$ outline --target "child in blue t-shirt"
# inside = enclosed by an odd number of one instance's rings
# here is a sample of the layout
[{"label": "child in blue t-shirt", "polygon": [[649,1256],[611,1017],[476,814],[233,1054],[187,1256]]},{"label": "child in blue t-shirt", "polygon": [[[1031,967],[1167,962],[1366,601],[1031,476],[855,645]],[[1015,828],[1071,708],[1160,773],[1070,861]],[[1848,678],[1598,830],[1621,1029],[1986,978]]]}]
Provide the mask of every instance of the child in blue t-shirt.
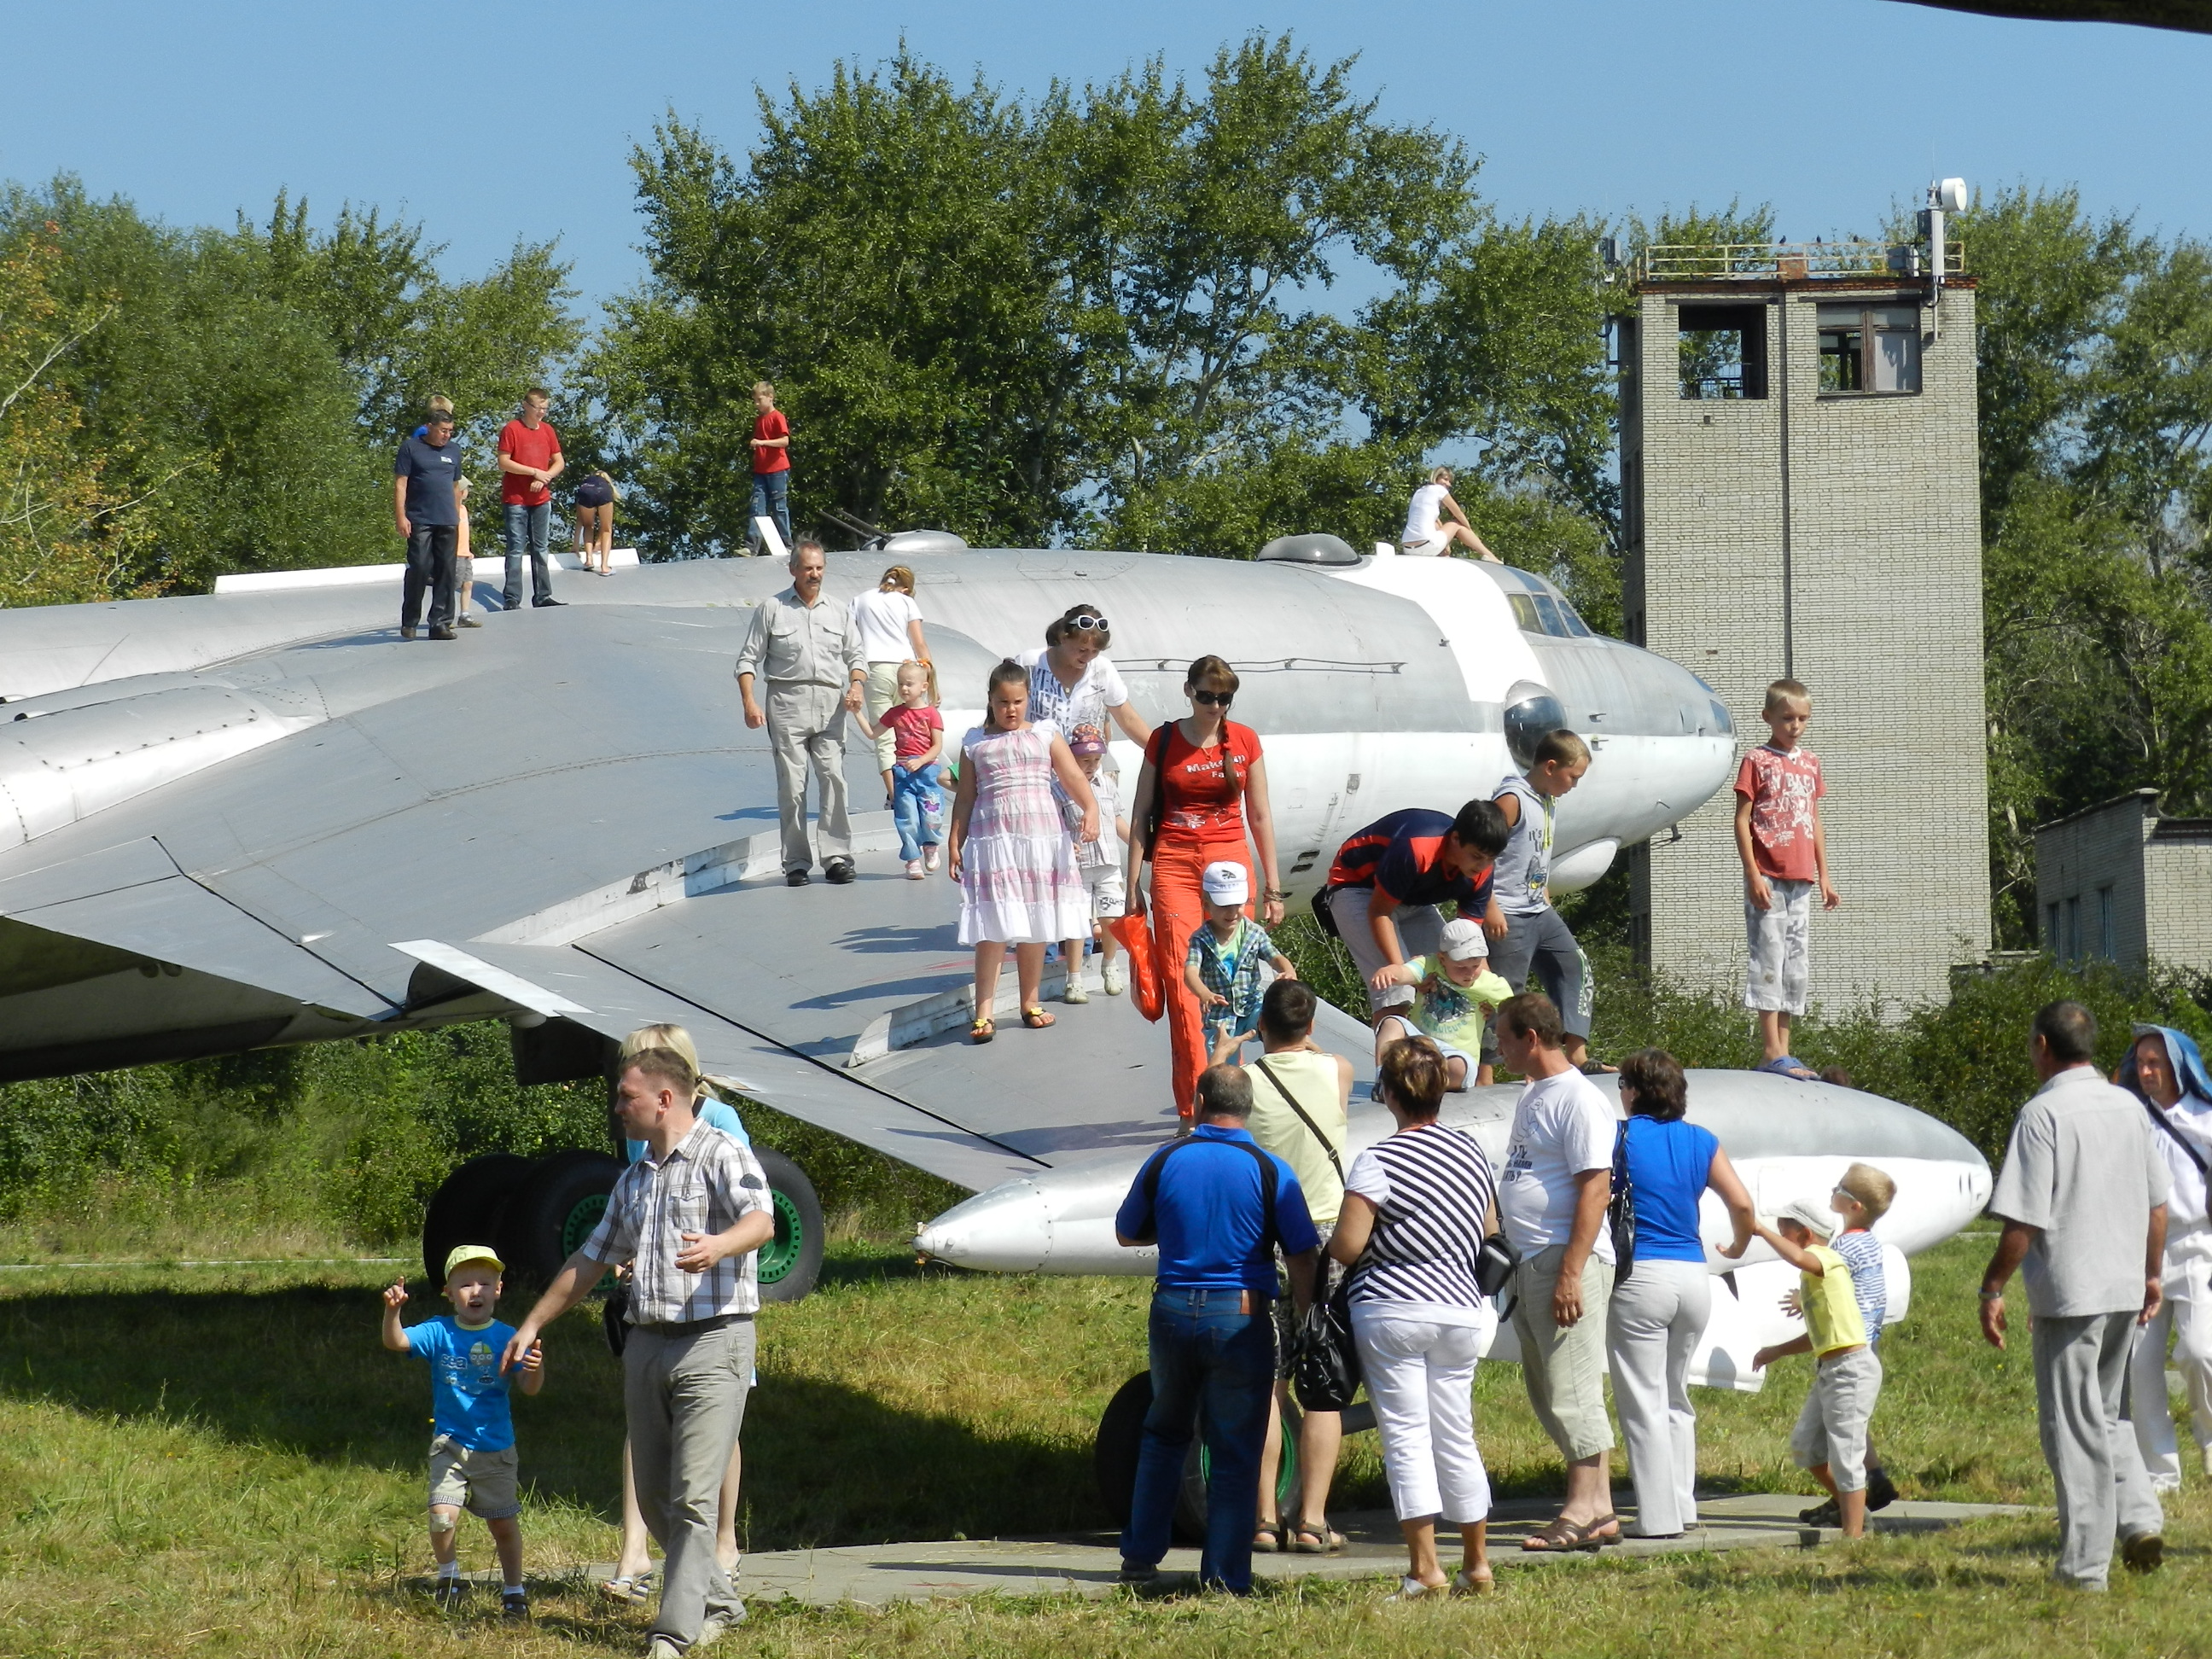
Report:
[{"label": "child in blue t-shirt", "polygon": [[[515,1328],[493,1318],[504,1265],[489,1247],[462,1244],[447,1257],[444,1292],[455,1311],[403,1328],[399,1313],[408,1298],[403,1280],[385,1291],[381,1340],[387,1350],[422,1357],[432,1368],[434,1411],[428,1492],[429,1536],[438,1574],[436,1597],[441,1607],[457,1607],[465,1594],[457,1560],[457,1522],[462,1508],[484,1520],[494,1540],[503,1573],[502,1613],[508,1620],[527,1620],[514,1437],[501,1357]],[[526,1395],[538,1395],[544,1380],[542,1343],[532,1344],[514,1381]]]}]

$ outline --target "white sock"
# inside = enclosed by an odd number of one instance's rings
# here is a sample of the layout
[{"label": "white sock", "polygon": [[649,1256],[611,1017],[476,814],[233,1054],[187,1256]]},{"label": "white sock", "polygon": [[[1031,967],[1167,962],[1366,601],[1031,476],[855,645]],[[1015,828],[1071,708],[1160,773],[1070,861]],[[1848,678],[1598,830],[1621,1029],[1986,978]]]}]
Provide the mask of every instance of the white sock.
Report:
[{"label": "white sock", "polygon": [[521,1595],[526,1594],[526,1587],[520,1583],[507,1583],[503,1588],[503,1595]]},{"label": "white sock", "polygon": [[438,1577],[441,1578],[459,1577],[459,1571],[457,1559],[438,1565]]}]

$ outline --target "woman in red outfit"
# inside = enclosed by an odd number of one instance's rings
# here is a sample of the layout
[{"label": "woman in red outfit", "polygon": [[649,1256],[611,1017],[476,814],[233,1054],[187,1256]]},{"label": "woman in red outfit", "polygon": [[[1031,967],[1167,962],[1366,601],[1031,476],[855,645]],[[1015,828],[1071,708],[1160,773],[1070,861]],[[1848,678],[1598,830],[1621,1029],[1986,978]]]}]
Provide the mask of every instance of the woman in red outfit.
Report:
[{"label": "woman in red outfit", "polygon": [[[1199,1007],[1183,981],[1189,939],[1205,921],[1200,878],[1208,863],[1226,860],[1244,866],[1251,889],[1260,896],[1261,926],[1279,926],[1284,910],[1261,743],[1253,730],[1227,719],[1239,678],[1219,656],[1206,655],[1192,664],[1183,690],[1191,704],[1188,718],[1164,723],[1152,733],[1128,808],[1127,915],[1145,915],[1148,907],[1141,873],[1151,864],[1150,925],[1155,960],[1170,1030],[1173,1093],[1178,1114],[1188,1121],[1194,1111],[1195,1084],[1207,1060]],[[1250,881],[1255,848],[1264,883]]]}]

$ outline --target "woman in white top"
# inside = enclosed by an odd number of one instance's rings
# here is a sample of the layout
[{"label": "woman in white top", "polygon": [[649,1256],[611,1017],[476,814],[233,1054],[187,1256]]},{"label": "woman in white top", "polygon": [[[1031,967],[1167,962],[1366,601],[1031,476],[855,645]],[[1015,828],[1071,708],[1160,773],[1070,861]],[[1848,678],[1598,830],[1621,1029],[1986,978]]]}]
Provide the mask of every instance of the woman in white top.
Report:
[{"label": "woman in white top", "polygon": [[1450,491],[1454,476],[1450,468],[1439,466],[1431,472],[1429,483],[1413,492],[1401,542],[1401,551],[1408,556],[1436,556],[1448,553],[1455,544],[1463,545],[1485,560],[1501,562],[1474,530]]},{"label": "woman in white top", "polygon": [[[877,591],[859,595],[850,602],[849,613],[867,668],[864,694],[866,712],[871,726],[880,727],[884,714],[901,699],[897,685],[897,669],[905,660],[930,663],[921,617],[914,592],[915,579],[910,568],[896,564],[884,571]],[[884,781],[888,811],[893,793],[894,734],[886,728],[874,739],[880,770]]]}]

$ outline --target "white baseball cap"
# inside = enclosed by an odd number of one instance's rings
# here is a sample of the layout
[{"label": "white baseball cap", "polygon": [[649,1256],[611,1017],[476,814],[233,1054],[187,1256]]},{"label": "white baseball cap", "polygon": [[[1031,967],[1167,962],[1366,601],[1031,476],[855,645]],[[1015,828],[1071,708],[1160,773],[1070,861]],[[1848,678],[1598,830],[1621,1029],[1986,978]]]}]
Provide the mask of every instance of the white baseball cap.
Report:
[{"label": "white baseball cap", "polygon": [[1441,954],[1450,960],[1462,962],[1474,957],[1486,957],[1488,954],[1486,940],[1480,925],[1470,919],[1460,917],[1445,923],[1441,931],[1439,950]]},{"label": "white baseball cap", "polygon": [[1784,1206],[1778,1213],[1777,1218],[1796,1220],[1823,1241],[1832,1237],[1839,1224],[1839,1219],[1833,1212],[1810,1200],[1799,1200]]},{"label": "white baseball cap", "polygon": [[1250,895],[1249,874],[1243,865],[1235,861],[1221,860],[1209,864],[1202,873],[1202,887],[1206,900],[1214,904],[1240,906],[1249,902]]}]

